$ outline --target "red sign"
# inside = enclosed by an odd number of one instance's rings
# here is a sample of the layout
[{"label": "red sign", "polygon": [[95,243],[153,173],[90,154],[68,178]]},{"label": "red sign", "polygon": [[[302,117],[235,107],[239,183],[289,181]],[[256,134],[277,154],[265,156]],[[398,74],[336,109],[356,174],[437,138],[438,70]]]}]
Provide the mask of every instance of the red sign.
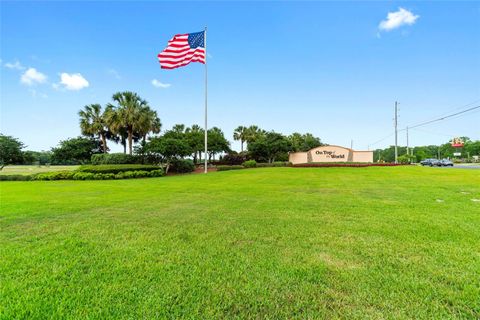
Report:
[{"label": "red sign", "polygon": [[451,142],[451,145],[456,148],[459,148],[464,146],[464,142],[463,141],[461,138],[453,138]]}]

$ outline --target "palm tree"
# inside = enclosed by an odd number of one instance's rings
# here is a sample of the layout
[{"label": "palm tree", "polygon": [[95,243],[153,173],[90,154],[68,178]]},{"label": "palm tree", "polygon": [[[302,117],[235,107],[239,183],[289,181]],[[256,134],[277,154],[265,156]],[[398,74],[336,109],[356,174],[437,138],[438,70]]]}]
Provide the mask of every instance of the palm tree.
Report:
[{"label": "palm tree", "polygon": [[238,141],[238,139],[241,143],[241,152],[243,152],[243,144],[246,139],[247,132],[247,128],[243,126],[238,126],[234,131],[233,137],[235,141]]},{"label": "palm tree", "polygon": [[114,94],[112,98],[117,104],[117,106],[110,104],[108,105],[109,111],[108,121],[113,131],[118,134],[122,129],[126,130],[129,150],[129,154],[132,154],[134,134],[138,133],[142,131],[142,125],[144,125],[142,118],[142,113],[148,108],[150,109],[147,102],[135,93],[128,91],[123,92],[118,92]]},{"label": "palm tree", "polygon": [[265,130],[260,129],[259,127],[255,125],[252,125],[247,128],[246,127],[245,140],[248,143],[250,143],[258,139],[258,138],[266,133]]},{"label": "palm tree", "polygon": [[108,133],[106,118],[106,112],[102,112],[102,108],[100,104],[92,104],[84,107],[84,109],[79,111],[80,121],[80,126],[82,134],[91,136],[98,135],[102,142],[103,152],[106,153],[107,151],[107,147],[106,136]]},{"label": "palm tree", "polygon": [[[115,106],[111,104],[107,104],[105,111],[106,122],[109,129],[111,133],[111,137],[110,139],[116,143],[120,143],[123,147],[123,153],[126,154],[127,145],[128,133],[121,120],[120,119],[118,111]],[[136,137],[134,135],[134,141],[137,141]]]},{"label": "palm tree", "polygon": [[140,115],[138,133],[142,138],[144,144],[146,141],[146,135],[150,132],[155,133],[159,133],[161,129],[161,122],[157,114],[157,112],[151,109],[147,106],[141,110]]}]

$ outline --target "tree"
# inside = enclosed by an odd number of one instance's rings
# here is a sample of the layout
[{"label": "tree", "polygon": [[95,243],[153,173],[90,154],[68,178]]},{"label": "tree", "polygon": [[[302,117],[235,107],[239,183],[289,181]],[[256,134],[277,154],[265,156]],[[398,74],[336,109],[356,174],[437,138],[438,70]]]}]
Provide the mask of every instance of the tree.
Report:
[{"label": "tree", "polygon": [[138,130],[138,134],[142,137],[144,144],[146,141],[146,135],[150,132],[157,134],[161,131],[161,122],[157,114],[157,112],[151,109],[148,106],[143,108],[140,113],[140,116]]},{"label": "tree", "polygon": [[52,152],[48,151],[39,151],[41,152],[33,151],[27,151],[23,152],[23,163],[32,165],[33,164],[43,165],[51,163]]},{"label": "tree", "polygon": [[16,138],[0,134],[0,171],[7,165],[12,164],[19,164],[23,163],[23,156],[22,149],[25,147],[23,143]]},{"label": "tree", "polygon": [[209,154],[209,160],[213,157],[214,159],[215,154],[223,152],[229,152],[230,150],[230,145],[229,141],[225,138],[223,131],[217,127],[213,127],[207,131],[208,142],[207,146]]},{"label": "tree", "polygon": [[191,128],[186,128],[185,131],[186,140],[187,142],[190,146],[192,150],[194,163],[197,163],[197,159],[201,158],[201,154],[204,150],[204,129],[203,129],[199,126],[195,124],[190,127]]},{"label": "tree", "polygon": [[292,146],[292,151],[297,152],[305,152],[310,150],[313,148],[323,145],[319,137],[315,137],[310,133],[303,134],[298,133],[294,133],[287,137]]},{"label": "tree", "polygon": [[250,143],[255,141],[260,138],[265,136],[266,132],[255,125],[250,125],[246,130],[245,142]]},{"label": "tree", "polygon": [[236,141],[240,141],[241,143],[241,152],[243,152],[243,145],[246,139],[247,135],[247,127],[242,126],[238,126],[234,131],[233,135],[233,139]]},{"label": "tree", "polygon": [[[144,133],[143,136],[145,136],[146,127],[150,127],[150,132],[152,127],[157,127],[159,132],[160,120],[152,114],[145,116],[145,112],[149,112],[150,108],[146,100],[142,99],[138,94],[128,91],[115,93],[112,98],[117,105],[109,104],[107,106],[108,110],[107,121],[112,131],[117,134],[121,133],[123,129],[126,131],[129,153],[132,154],[132,148],[135,135],[140,136]],[[153,122],[145,121],[148,117],[151,121],[153,115],[154,120]]]},{"label": "tree", "polygon": [[258,138],[254,141],[248,144],[248,150],[257,161],[261,161],[266,160],[270,163],[275,161],[275,159],[286,155],[292,148],[290,141],[284,136],[282,134],[271,131],[266,133]]},{"label": "tree", "polygon": [[60,146],[56,148],[52,148],[52,163],[57,164],[79,164],[91,162],[90,161],[92,154],[102,153],[101,146],[100,142],[92,138],[82,137],[78,137],[60,141]]},{"label": "tree", "polygon": [[480,140],[476,141],[470,141],[466,143],[465,144],[464,149],[465,151],[469,156],[480,155]]},{"label": "tree", "polygon": [[169,168],[172,162],[177,159],[182,158],[190,154],[191,154],[191,148],[185,140],[166,136],[165,135],[161,137],[155,137],[151,138],[149,142],[147,142],[145,146],[145,150],[146,154],[155,156],[159,161],[165,165],[165,173],[168,173]]},{"label": "tree", "polygon": [[80,122],[80,126],[82,134],[89,136],[93,136],[98,135],[98,136],[102,143],[103,153],[107,153],[107,135],[109,134],[107,124],[107,113],[102,112],[102,108],[100,104],[92,104],[84,107],[84,109],[79,111]]}]

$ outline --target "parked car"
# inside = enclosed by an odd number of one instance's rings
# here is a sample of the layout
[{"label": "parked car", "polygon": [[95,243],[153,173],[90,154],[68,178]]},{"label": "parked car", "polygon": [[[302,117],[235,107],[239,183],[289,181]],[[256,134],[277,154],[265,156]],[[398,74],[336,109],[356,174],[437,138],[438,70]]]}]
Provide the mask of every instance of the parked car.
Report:
[{"label": "parked car", "polygon": [[420,162],[422,166],[431,166],[429,167],[436,166],[440,166],[442,165],[440,161],[436,159],[426,159]]},{"label": "parked car", "polygon": [[441,161],[440,159],[441,166],[452,166],[452,168],[454,164],[453,163],[453,162],[448,159],[442,159]]}]

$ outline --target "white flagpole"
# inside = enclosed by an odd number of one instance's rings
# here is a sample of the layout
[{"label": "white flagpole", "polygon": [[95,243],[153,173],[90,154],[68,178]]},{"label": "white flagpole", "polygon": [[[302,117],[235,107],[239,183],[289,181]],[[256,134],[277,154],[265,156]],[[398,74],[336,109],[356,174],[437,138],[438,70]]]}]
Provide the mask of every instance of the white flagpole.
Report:
[{"label": "white flagpole", "polygon": [[205,155],[204,166],[204,172],[206,175],[208,167],[208,163],[207,156],[208,158],[207,137],[207,27],[205,27],[204,36],[205,56],[205,138],[204,136],[205,142],[205,150],[204,157]]}]

